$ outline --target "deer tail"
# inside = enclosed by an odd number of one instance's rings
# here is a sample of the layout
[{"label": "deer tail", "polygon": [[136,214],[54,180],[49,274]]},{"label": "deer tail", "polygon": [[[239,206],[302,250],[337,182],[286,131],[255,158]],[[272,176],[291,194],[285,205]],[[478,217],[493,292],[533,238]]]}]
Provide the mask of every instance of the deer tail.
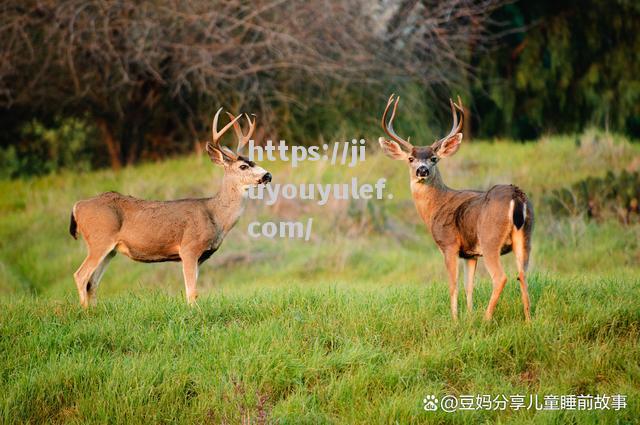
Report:
[{"label": "deer tail", "polygon": [[526,217],[527,211],[527,204],[520,199],[514,199],[513,218],[513,223],[517,230],[520,230],[524,225]]},{"label": "deer tail", "polygon": [[75,239],[77,239],[77,222],[74,214],[75,206],[72,210],[70,217],[69,234]]}]

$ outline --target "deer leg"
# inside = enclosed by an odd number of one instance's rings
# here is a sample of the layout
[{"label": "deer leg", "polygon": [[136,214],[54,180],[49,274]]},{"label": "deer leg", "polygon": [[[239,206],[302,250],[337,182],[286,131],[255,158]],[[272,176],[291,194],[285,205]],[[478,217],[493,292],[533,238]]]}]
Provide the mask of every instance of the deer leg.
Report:
[{"label": "deer leg", "polygon": [[189,304],[194,304],[196,300],[197,296],[196,284],[198,275],[198,255],[192,254],[184,254],[180,253],[183,267],[183,275],[185,283],[186,299]]},{"label": "deer leg", "polygon": [[467,307],[467,312],[471,313],[473,309],[473,298],[474,280],[477,263],[477,258],[468,258],[465,263],[465,288]]},{"label": "deer leg", "polygon": [[105,258],[112,250],[114,246],[112,246],[107,249],[103,249],[99,250],[95,248],[90,248],[87,256],[81,265],[74,274],[74,278],[79,295],[81,305],[86,309],[89,305],[89,292],[91,289],[91,281],[92,277]]},{"label": "deer leg", "polygon": [[449,276],[449,285],[450,303],[451,313],[454,320],[457,320],[458,314],[457,302],[458,294],[458,261],[457,252],[449,252],[445,254],[445,262],[446,266]]},{"label": "deer leg", "polygon": [[497,303],[503,289],[506,283],[507,278],[500,262],[500,256],[499,252],[492,252],[485,254],[485,263],[493,282],[493,288],[488,307],[485,314],[485,320],[491,320]]},{"label": "deer leg", "polygon": [[96,300],[97,290],[103,275],[105,271],[107,266],[116,253],[115,251],[111,251],[105,256],[91,276],[87,285],[86,284],[87,289],[88,303],[91,305],[96,305]]},{"label": "deer leg", "polygon": [[529,322],[531,321],[530,310],[530,303],[528,291],[528,287],[525,276],[524,271],[519,270],[519,274],[518,279],[520,283],[521,294],[523,305],[524,312],[526,321]]},{"label": "deer leg", "polygon": [[512,245],[516,260],[518,272],[518,279],[520,283],[521,294],[525,318],[528,323],[531,319],[530,314],[530,303],[527,284],[525,276],[527,259],[528,256],[526,250],[524,240],[524,235],[522,230],[515,230],[512,235]]}]

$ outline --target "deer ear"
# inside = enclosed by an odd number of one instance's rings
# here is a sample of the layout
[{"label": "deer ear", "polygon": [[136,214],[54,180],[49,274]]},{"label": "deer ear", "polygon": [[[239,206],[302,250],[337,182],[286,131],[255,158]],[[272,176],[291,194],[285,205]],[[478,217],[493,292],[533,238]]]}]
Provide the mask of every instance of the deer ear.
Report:
[{"label": "deer ear", "polygon": [[223,166],[226,164],[226,160],[224,155],[223,154],[220,149],[217,148],[210,143],[206,143],[206,149],[209,156],[213,163]]},{"label": "deer ear", "polygon": [[436,154],[439,158],[443,158],[448,157],[456,153],[460,146],[463,137],[462,133],[458,133],[444,140],[437,145],[436,146],[432,146]]},{"label": "deer ear", "polygon": [[400,148],[400,147],[396,142],[387,140],[383,137],[380,137],[378,141],[384,153],[389,157],[396,160],[404,160],[408,158],[408,154]]}]

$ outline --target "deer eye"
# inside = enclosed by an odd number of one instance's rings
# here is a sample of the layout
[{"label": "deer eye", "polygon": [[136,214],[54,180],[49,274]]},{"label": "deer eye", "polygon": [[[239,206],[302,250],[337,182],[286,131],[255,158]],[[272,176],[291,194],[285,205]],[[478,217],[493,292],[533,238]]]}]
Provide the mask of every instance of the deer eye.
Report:
[{"label": "deer eye", "polygon": [[431,157],[431,162],[435,164],[436,163],[438,162],[438,158],[434,156],[435,157]]},{"label": "deer eye", "polygon": [[414,161],[415,158],[413,157],[409,157],[408,160],[410,163]]},{"label": "deer eye", "polygon": [[245,164],[241,164],[239,168],[242,170],[245,170],[249,168],[249,166]]}]

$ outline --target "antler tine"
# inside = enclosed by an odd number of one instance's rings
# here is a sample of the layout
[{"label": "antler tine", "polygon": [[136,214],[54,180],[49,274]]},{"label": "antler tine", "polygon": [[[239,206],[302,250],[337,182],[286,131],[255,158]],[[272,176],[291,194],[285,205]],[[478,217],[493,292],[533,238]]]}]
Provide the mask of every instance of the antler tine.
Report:
[{"label": "antler tine", "polygon": [[235,125],[240,116],[234,119],[232,116],[232,121],[227,124],[221,131],[217,131],[217,127],[219,115],[223,109],[221,106],[216,113],[213,120],[212,125],[212,137],[213,145],[219,148],[220,147],[219,140],[226,132],[230,127]]},{"label": "antler tine", "polygon": [[[244,116],[247,120],[249,124],[249,128],[247,134],[244,134],[239,123],[234,121],[234,130],[236,134],[238,141],[236,152],[240,152],[246,144],[250,141],[253,134],[255,130],[256,121],[255,114],[252,122],[249,115],[245,113]],[[230,117],[230,118],[234,119],[234,116],[228,112],[227,113]],[[242,115],[242,114],[238,116],[239,119]]]},{"label": "antler tine", "polygon": [[221,147],[219,140],[228,130],[231,126],[235,125],[239,117],[232,120],[219,131],[217,129],[219,114],[223,109],[221,106],[216,113],[213,120],[212,125],[212,145],[217,148],[226,156],[231,159],[235,159],[237,157],[230,150],[225,147]]},{"label": "antler tine", "polygon": [[464,109],[462,101],[459,95],[457,97],[458,103],[453,103],[455,107],[460,113],[460,121],[458,126],[454,133],[455,133],[459,132],[462,128],[464,119]]},{"label": "antler tine", "polygon": [[246,118],[250,125],[248,133],[246,137],[247,137],[247,140],[250,140],[255,130],[256,122],[256,115],[254,114],[251,115],[254,117],[253,120],[252,122],[251,119],[249,115],[245,113],[245,118]]},{"label": "antler tine", "polygon": [[[395,103],[394,100],[395,94],[392,93],[387,103],[385,110],[383,114],[381,123],[384,131],[387,135],[406,149],[410,151],[413,150],[413,145],[406,140],[397,135],[393,128],[393,123],[400,98],[399,96],[395,98]],[[394,105],[390,119],[389,119],[387,123],[387,115],[390,107],[393,102]]]},{"label": "antler tine", "polygon": [[[452,99],[449,99],[453,120],[452,126],[450,132],[445,136],[435,143],[440,143],[449,138],[460,131],[462,127],[463,123],[464,113],[462,107],[462,103],[460,98],[458,95],[458,101],[460,105],[455,104]],[[462,119],[458,120],[458,116],[456,110],[459,110],[461,113],[461,118]]]}]

